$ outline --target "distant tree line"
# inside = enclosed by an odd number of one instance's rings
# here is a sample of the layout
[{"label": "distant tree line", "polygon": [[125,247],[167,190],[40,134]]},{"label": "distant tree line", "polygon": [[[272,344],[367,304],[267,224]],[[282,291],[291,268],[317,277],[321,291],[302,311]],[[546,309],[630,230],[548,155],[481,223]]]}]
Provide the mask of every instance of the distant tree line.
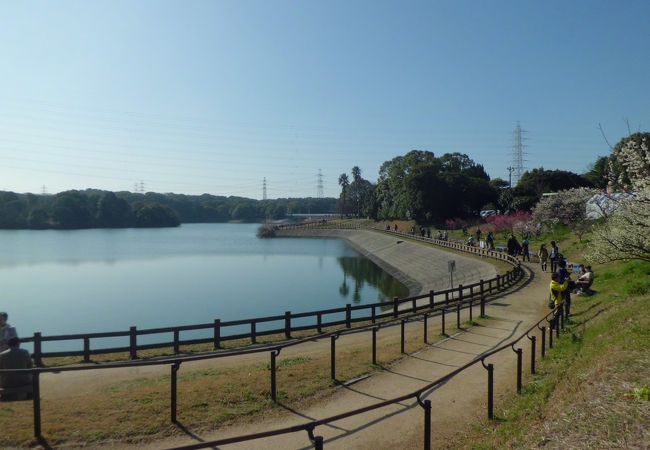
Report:
[{"label": "distant tree line", "polygon": [[607,175],[616,164],[616,160],[611,157],[599,157],[588,172],[582,175],[569,171],[538,168],[525,172],[514,187],[501,178],[490,179],[483,166],[462,153],[447,153],[437,158],[431,151],[413,150],[404,155],[396,157],[383,163],[379,171],[378,182],[374,184],[362,178],[360,168],[355,166],[352,170],[352,179],[345,173],[338,178],[341,191],[338,202],[339,213],[349,216],[366,217],[377,220],[414,219],[420,223],[443,224],[447,219],[477,217],[480,211],[486,209],[498,210],[504,213],[520,210],[529,211],[538,203],[544,193],[555,192],[578,188],[594,188],[603,189],[607,184]]},{"label": "distant tree line", "polygon": [[71,190],[52,195],[22,194],[0,190],[0,229],[71,229],[94,228],[151,227],[174,227],[182,223],[244,221],[257,221],[267,218],[280,219],[289,214],[304,214],[333,213],[336,209],[336,198],[297,198],[266,200],[262,201],[240,197],[227,197],[205,194],[196,196],[176,194],[116,192],[88,189],[83,191]]}]

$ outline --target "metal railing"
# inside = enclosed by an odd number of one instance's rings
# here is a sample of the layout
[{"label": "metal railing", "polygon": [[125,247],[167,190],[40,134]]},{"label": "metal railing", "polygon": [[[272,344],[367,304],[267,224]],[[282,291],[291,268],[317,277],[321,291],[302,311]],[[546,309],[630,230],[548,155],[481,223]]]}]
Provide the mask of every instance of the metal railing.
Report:
[{"label": "metal railing", "polygon": [[[517,358],[516,385],[517,392],[521,393],[523,385],[523,348],[514,348],[526,337],[530,343],[530,371],[532,375],[536,372],[537,346],[537,336],[530,334],[538,329],[541,333],[541,358],[546,357],[547,329],[545,322],[554,323],[555,337],[560,338],[560,330],[565,328],[563,314],[555,310],[546,315],[517,338],[492,350],[479,355],[467,363],[451,372],[408,394],[322,419],[310,421],[298,425],[257,433],[210,441],[174,448],[178,449],[199,449],[248,441],[305,430],[316,449],[323,449],[323,438],[314,434],[316,427],[381,408],[410,399],[415,399],[424,410],[425,431],[423,449],[431,449],[431,402],[422,398],[428,392],[448,381],[462,372],[480,362],[487,372],[487,419],[494,419],[494,365],[486,362],[487,358],[508,348],[512,349]],[[276,360],[282,349],[313,341],[313,336],[272,346],[156,360],[109,363],[92,366],[74,366],[12,370],[0,370],[0,372],[27,372],[32,374],[34,436],[43,442],[40,390],[40,375],[44,373],[60,373],[87,370],[96,370],[166,365],[170,367],[170,419],[172,423],[178,423],[177,392],[177,373],[182,363],[265,352],[270,353],[270,391],[272,400],[277,401]],[[422,319],[424,325],[423,340],[428,345],[427,330],[427,319],[434,315],[440,315],[443,325],[442,334],[445,335],[444,318],[447,311],[441,304],[439,310],[422,314],[410,314],[406,317],[386,323],[361,327],[350,330],[340,330],[323,334],[320,338],[330,338],[330,377],[336,381],[336,341],[340,336],[354,333],[371,332],[372,348],[371,360],[374,365],[377,361],[377,333],[381,328],[400,325],[401,352],[405,354],[404,347],[405,337],[404,324]],[[548,347],[553,349],[554,343],[553,327],[548,334]],[[481,304],[481,310],[485,314],[485,305]]]}]

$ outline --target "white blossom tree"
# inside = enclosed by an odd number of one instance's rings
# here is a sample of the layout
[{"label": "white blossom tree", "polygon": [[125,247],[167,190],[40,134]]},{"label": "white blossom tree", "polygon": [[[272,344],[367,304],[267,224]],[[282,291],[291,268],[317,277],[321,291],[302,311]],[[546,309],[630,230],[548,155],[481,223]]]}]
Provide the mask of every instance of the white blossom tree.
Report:
[{"label": "white blossom tree", "polygon": [[612,156],[618,165],[618,177],[615,181],[619,184],[626,183],[635,191],[635,196],[622,199],[618,208],[599,226],[594,229],[594,244],[587,258],[595,262],[606,262],[620,260],[636,259],[650,262],[650,133],[637,133],[617,145]]},{"label": "white blossom tree", "polygon": [[570,228],[580,241],[584,233],[590,229],[593,222],[587,218],[586,209],[586,204],[589,199],[599,191],[587,188],[575,188],[561,191],[555,195],[542,198],[534,208],[532,215],[532,221],[546,226],[553,226],[559,223],[563,224]]}]

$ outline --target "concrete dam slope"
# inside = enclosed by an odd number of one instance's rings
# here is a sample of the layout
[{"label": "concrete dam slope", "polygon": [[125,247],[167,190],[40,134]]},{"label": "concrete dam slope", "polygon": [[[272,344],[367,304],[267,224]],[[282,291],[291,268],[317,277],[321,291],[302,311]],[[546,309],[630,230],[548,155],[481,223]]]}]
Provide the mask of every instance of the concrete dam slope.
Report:
[{"label": "concrete dam slope", "polygon": [[292,229],[292,230],[276,230],[276,237],[325,238],[335,238],[344,239],[358,251],[406,286],[409,290],[409,295],[413,296],[449,288],[450,279],[448,271],[448,260],[455,260],[454,285],[462,284],[466,285],[496,277],[498,272],[495,266],[486,261],[484,262],[476,258],[467,257],[393,235],[376,231],[360,229]]}]

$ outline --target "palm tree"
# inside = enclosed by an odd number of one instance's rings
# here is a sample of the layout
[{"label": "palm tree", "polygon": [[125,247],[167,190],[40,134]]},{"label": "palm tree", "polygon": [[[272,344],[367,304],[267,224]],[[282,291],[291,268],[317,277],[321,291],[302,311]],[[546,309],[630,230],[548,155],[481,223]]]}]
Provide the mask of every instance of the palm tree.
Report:
[{"label": "palm tree", "polygon": [[338,183],[342,188],[341,197],[340,195],[341,203],[341,214],[345,216],[346,210],[346,206],[347,200],[348,190],[350,183],[347,174],[344,173],[339,176]]}]

